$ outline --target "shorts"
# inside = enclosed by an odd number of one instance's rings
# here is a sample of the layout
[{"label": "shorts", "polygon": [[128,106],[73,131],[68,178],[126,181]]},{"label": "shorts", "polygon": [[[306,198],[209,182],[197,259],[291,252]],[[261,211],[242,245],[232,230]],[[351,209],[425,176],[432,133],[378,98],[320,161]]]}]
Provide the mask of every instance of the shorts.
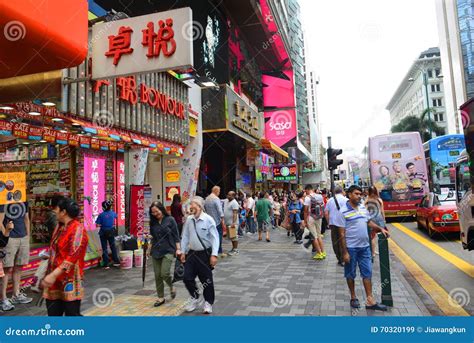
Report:
[{"label": "shorts", "polygon": [[314,219],[313,217],[309,216],[307,226],[308,224],[308,229],[313,236],[313,237],[318,238],[322,238],[321,229],[322,219]]},{"label": "shorts", "polygon": [[264,221],[257,221],[258,223],[258,232],[267,232],[267,229],[270,224],[268,223],[270,222]]},{"label": "shorts", "polygon": [[371,250],[370,246],[360,248],[347,248],[348,252],[350,256],[350,262],[344,265],[344,275],[346,279],[355,279],[356,275],[356,270],[358,264],[359,266],[359,270],[361,275],[363,279],[370,279],[372,276],[372,259]]},{"label": "shorts", "polygon": [[10,237],[7,246],[4,248],[6,255],[3,262],[5,268],[10,268],[16,266],[21,266],[25,265],[29,263],[30,246],[29,242],[29,238],[30,237],[26,236],[21,238],[14,238]]}]

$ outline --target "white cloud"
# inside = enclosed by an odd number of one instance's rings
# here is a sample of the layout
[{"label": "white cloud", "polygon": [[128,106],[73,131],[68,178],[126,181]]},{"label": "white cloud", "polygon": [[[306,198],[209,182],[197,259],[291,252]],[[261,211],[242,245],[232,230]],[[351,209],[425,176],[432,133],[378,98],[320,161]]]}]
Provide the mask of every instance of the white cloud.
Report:
[{"label": "white cloud", "polygon": [[359,152],[367,143],[368,137],[389,132],[390,126],[388,113],[384,108],[407,72],[411,64],[422,51],[438,45],[438,36],[434,0],[300,0],[304,28],[308,45],[306,51],[306,61],[310,70],[314,70],[320,77],[318,100],[322,123],[322,133],[324,137],[331,136],[333,146],[344,148],[354,147]]}]

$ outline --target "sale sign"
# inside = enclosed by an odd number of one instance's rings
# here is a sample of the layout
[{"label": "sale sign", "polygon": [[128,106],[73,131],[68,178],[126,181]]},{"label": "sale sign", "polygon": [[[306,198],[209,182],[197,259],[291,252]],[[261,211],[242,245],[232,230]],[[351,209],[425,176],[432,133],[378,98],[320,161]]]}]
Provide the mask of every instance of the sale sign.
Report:
[{"label": "sale sign", "polygon": [[123,156],[121,156],[116,158],[116,176],[117,174],[116,183],[116,193],[117,195],[115,203],[116,205],[116,210],[118,218],[118,226],[125,226],[125,199],[126,195],[125,186],[125,165]]},{"label": "sale sign", "polygon": [[86,153],[84,156],[84,220],[87,230],[96,230],[95,222],[98,216],[102,211],[102,202],[106,200],[106,191],[105,187],[106,183],[106,175],[105,171],[106,161],[106,157],[91,155]]},{"label": "sale sign", "polygon": [[297,165],[295,164],[291,164],[289,165],[273,165],[272,169],[273,175],[273,179],[274,181],[285,182],[293,181],[297,180]]}]

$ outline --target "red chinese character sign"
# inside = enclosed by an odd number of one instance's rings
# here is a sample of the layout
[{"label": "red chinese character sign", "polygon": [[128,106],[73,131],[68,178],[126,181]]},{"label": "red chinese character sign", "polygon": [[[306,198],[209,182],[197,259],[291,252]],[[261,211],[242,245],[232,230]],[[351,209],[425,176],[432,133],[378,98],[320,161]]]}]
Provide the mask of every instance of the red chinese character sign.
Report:
[{"label": "red chinese character sign", "polygon": [[188,7],[110,22],[93,25],[93,32],[92,37],[100,37],[93,40],[92,53],[92,79],[98,79],[129,75],[138,73],[155,72],[173,69],[189,68],[193,66],[193,47],[192,32],[188,32],[192,27],[192,9]]}]

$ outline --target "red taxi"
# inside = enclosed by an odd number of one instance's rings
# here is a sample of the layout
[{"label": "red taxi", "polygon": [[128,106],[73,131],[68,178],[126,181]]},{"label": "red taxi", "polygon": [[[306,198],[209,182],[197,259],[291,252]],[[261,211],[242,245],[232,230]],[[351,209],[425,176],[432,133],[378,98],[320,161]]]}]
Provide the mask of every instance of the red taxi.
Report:
[{"label": "red taxi", "polygon": [[418,207],[417,205],[416,218],[417,224],[419,229],[426,229],[430,237],[433,237],[436,233],[455,232],[460,232],[460,229],[456,203],[451,194],[436,194],[431,192],[424,196]]}]

